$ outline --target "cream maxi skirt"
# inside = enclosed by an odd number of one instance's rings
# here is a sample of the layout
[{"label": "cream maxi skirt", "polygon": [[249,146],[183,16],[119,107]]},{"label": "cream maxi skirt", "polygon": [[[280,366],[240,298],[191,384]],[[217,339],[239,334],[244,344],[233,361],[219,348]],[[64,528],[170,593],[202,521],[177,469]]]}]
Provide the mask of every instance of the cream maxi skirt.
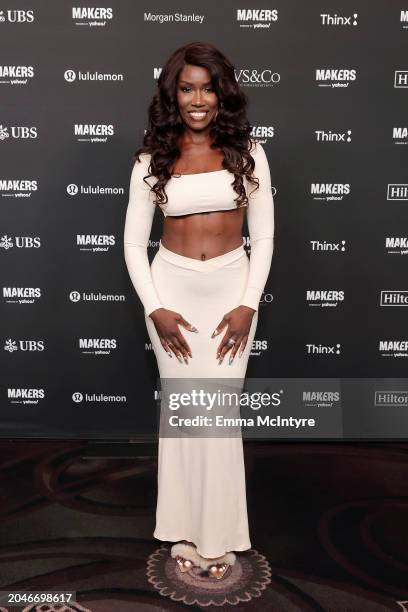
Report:
[{"label": "cream maxi skirt", "polygon": [[[227,437],[159,437],[156,524],[153,536],[160,540],[174,542],[186,540],[195,544],[200,555],[209,558],[218,557],[230,551],[243,551],[251,548],[248,525],[243,447],[241,432],[239,436]],[[224,378],[244,380],[249,356],[258,321],[258,312],[254,313],[245,350],[241,358],[236,354],[233,364],[229,365],[229,350],[220,366],[216,357],[216,350],[227,328],[214,338],[210,336],[227,312],[238,306],[245,290],[249,271],[249,260],[243,245],[224,254],[204,261],[183,256],[167,249],[161,243],[151,265],[153,283],[164,307],[178,312],[190,323],[198,328],[198,333],[191,332],[180,325],[179,329],[188,342],[193,355],[188,364],[169,357],[162,346],[152,319],[145,315],[147,329],[156,358],[161,379],[182,379],[199,378],[219,379]]]}]

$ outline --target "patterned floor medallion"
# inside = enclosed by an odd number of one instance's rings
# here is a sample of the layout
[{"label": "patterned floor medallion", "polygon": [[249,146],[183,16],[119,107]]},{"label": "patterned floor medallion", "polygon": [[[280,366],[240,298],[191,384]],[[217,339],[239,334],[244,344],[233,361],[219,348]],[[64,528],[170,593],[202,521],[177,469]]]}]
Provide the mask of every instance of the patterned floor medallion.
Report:
[{"label": "patterned floor medallion", "polygon": [[180,572],[175,561],[170,554],[170,547],[162,546],[148,557],[147,566],[147,573],[148,581],[164,596],[169,597],[174,601],[181,601],[188,605],[198,605],[207,606],[211,605],[220,606],[229,604],[236,605],[240,602],[247,602],[262,595],[262,592],[271,581],[271,568],[265,557],[253,549],[241,553],[237,552],[235,565],[229,567],[223,578],[219,580],[208,577],[208,572],[196,567],[185,573]]}]

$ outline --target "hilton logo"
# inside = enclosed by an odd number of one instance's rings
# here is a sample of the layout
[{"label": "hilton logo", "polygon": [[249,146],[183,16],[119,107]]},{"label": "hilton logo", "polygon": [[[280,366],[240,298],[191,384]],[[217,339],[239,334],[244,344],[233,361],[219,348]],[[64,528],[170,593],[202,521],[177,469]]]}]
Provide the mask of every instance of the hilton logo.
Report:
[{"label": "hilton logo", "polygon": [[408,70],[397,70],[396,72],[395,70],[394,81],[394,87],[397,88],[408,88]]},{"label": "hilton logo", "polygon": [[382,290],[380,298],[380,306],[408,306],[408,290]]},{"label": "hilton logo", "polygon": [[387,184],[387,200],[408,200],[408,184]]},{"label": "hilton logo", "polygon": [[375,391],[374,402],[374,406],[401,406],[408,407],[408,391],[387,391]]}]

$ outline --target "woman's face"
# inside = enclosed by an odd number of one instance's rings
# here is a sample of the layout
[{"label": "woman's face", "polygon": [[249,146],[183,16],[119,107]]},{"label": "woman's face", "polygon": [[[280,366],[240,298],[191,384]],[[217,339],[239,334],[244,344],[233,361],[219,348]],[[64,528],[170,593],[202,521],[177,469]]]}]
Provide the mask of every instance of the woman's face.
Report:
[{"label": "woman's face", "polygon": [[177,86],[177,99],[181,118],[190,128],[196,131],[205,129],[215,118],[218,108],[218,98],[211,85],[211,77],[208,69],[200,66],[186,64],[180,73]]}]

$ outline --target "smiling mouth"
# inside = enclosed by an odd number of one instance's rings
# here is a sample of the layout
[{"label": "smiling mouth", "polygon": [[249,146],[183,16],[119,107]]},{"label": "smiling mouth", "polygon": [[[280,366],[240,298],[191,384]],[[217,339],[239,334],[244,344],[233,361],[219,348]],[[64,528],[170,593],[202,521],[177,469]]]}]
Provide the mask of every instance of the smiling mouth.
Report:
[{"label": "smiling mouth", "polygon": [[190,115],[194,120],[199,121],[203,120],[206,116],[208,112],[209,111],[193,111],[188,113],[190,114]]}]

